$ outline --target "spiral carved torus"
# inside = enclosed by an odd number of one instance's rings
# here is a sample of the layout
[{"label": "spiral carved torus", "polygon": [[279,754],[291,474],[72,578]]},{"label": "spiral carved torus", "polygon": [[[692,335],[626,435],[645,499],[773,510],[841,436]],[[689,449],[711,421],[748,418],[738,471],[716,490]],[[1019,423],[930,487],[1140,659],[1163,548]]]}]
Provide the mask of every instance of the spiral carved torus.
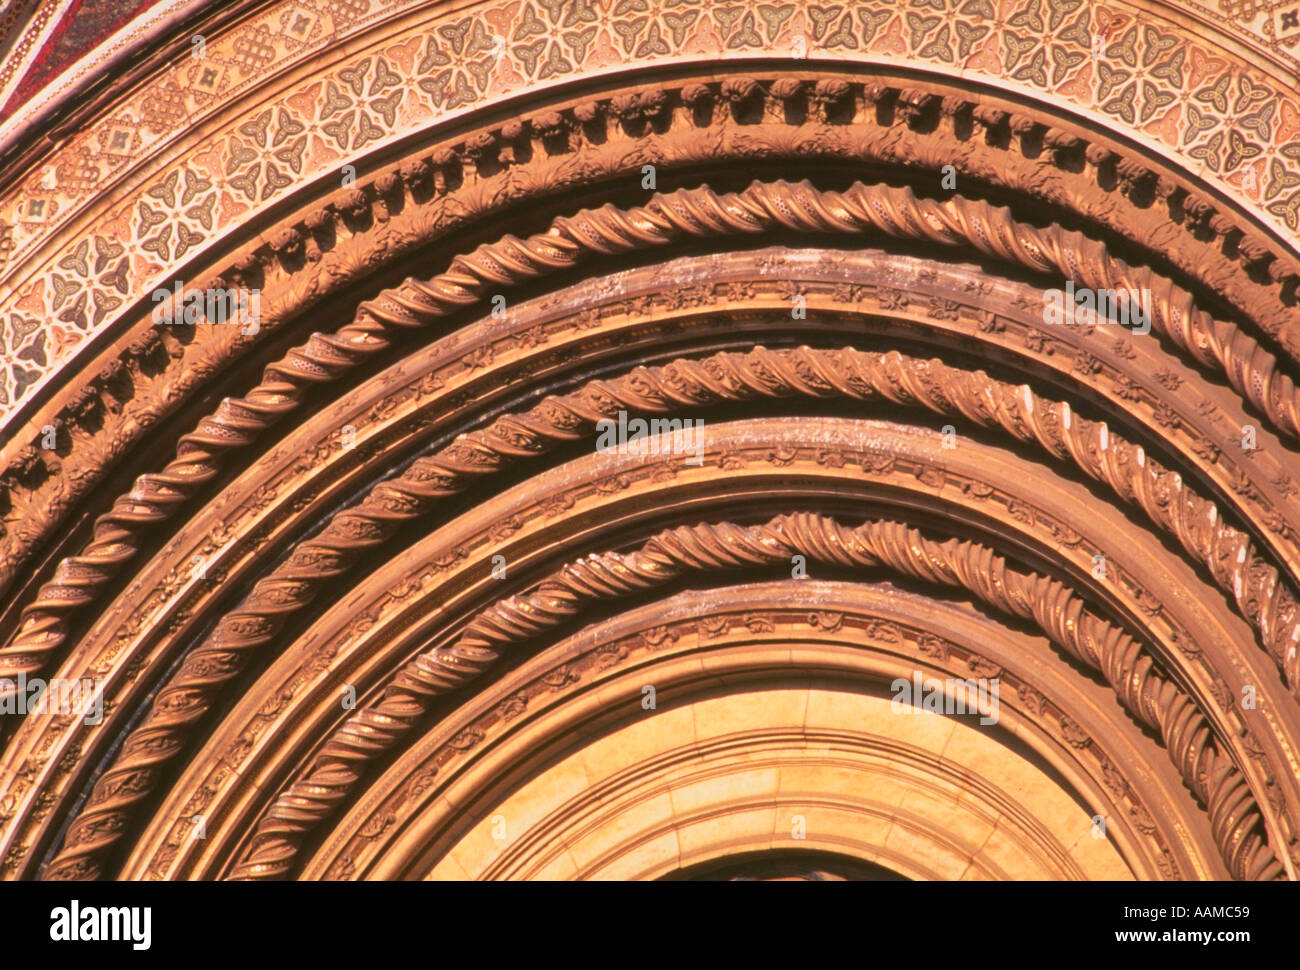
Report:
[{"label": "spiral carved torus", "polygon": [[1284,872],[1262,831],[1259,810],[1246,784],[1195,703],[1170,680],[1130,633],[1090,611],[1064,584],[1047,576],[1015,570],[990,547],[956,538],[937,543],[900,521],[872,521],[852,529],[824,516],[801,514],[778,517],[761,526],[703,525],[666,530],[630,554],[596,553],[567,565],[526,593],[509,597],[475,616],[452,645],[431,649],[402,668],[376,705],[357,712],[329,739],[303,777],[282,794],[260,822],[250,848],[230,876],[236,879],[273,879],[288,872],[303,836],[332,813],[371,762],[406,736],[435,696],[457,689],[483,673],[508,648],[578,615],[584,603],[617,597],[663,585],[686,571],[787,564],[799,553],[819,562],[854,568],[882,566],[931,584],[963,587],[1002,612],[1035,622],[1055,643],[1087,666],[1101,671],[1132,715],[1158,732],[1183,777],[1209,811],[1216,841],[1229,869],[1237,879],[1278,879]]},{"label": "spiral carved torus", "polygon": [[[25,3],[0,20],[0,603],[0,881],[590,878],[782,870],[784,810],[807,821],[815,871],[933,877],[1296,880],[1300,865],[1300,106],[1300,31],[1208,0],[890,4],[671,4],[240,0],[232,5],[148,4],[101,48],[111,60],[27,103],[39,51],[23,51]],[[1003,717],[895,718],[885,686],[911,676],[965,679],[1004,683]],[[258,289],[264,326],[248,333],[214,319],[154,324],[151,303],[180,291]],[[1047,297],[1070,292],[1144,293],[1149,330],[1046,316]],[[20,679],[103,684],[102,720],[17,710]],[[643,427],[648,451],[608,444],[609,428]],[[677,452],[677,422],[703,422],[693,457]],[[208,58],[171,56],[201,26]],[[113,5],[63,4],[94,22]],[[509,814],[508,846],[486,831]]]},{"label": "spiral carved torus", "polygon": [[1209,572],[1258,631],[1266,651],[1280,666],[1284,647],[1295,640],[1294,597],[1290,584],[1242,531],[1228,524],[1229,514],[1101,422],[1075,417],[1068,406],[976,372],[897,354],[867,354],[852,349],[771,351],[759,348],[744,354],[720,354],[702,361],[681,360],[662,367],[637,369],[624,377],[596,381],[575,393],[546,399],[525,414],[501,416],[484,430],[469,433],[438,453],[416,460],[403,474],[377,485],[357,506],[341,511],[319,535],[305,541],[216,626],[161,692],[143,724],[131,733],[119,757],[96,785],[96,795],[70,831],[63,858],[85,861],[113,845],[112,833],[153,786],[152,775],[182,748],[188,728],[208,711],[220,687],[238,674],[240,659],[272,642],[292,615],[309,608],[323,585],[348,571],[367,552],[390,540],[404,525],[425,515],[439,500],[462,493],[481,477],[590,433],[597,421],[619,413],[662,413],[672,408],[768,397],[843,397],[921,406],[1005,431],[1073,465],[1143,512]]},{"label": "spiral carved torus", "polygon": [[161,473],[145,475],[96,522],[94,537],[79,554],[61,561],[58,573],[23,610],[20,630],[0,652],[0,678],[40,672],[64,642],[71,615],[94,603],[98,593],[136,553],[143,529],[166,520],[219,472],[225,454],[249,446],[258,434],[296,408],[309,387],[336,378],[390,345],[402,330],[418,328],[479,302],[493,286],[511,286],[575,265],[584,258],[665,245],[684,236],[711,237],[768,231],[858,233],[927,241],[946,246],[965,245],[1005,262],[1075,280],[1088,287],[1152,291],[1152,328],[1200,363],[1219,371],[1278,431],[1293,439],[1300,435],[1300,403],[1295,384],[1254,337],[1194,306],[1191,295],[1167,279],[1109,256],[1101,242],[1055,227],[1041,229],[1016,221],[1008,209],[958,197],[942,201],[917,198],[910,189],[856,184],[843,193],[818,191],[811,183],[756,183],[743,192],[720,195],[707,189],[680,190],[625,211],[612,206],[557,219],[550,230],[523,240],[510,236],[454,260],[449,270],[427,282],[412,280],[362,305],[355,321],[332,336],[318,334],[266,370],[263,381],[241,398],[227,400],[179,442],[175,458]]}]

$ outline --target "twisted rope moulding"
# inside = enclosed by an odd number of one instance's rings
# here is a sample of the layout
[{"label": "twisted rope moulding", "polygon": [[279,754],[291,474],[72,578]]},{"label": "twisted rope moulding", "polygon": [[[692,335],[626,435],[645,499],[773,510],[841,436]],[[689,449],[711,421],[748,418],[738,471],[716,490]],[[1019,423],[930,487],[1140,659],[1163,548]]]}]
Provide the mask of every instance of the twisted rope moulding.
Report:
[{"label": "twisted rope moulding", "polygon": [[408,663],[386,687],[377,705],[355,712],[326,743],[301,778],[284,791],[259,822],[249,847],[228,879],[273,879],[288,874],[304,837],[345,799],[368,766],[415,727],[433,699],[474,679],[497,660],[503,650],[577,615],[585,603],[655,588],[689,571],[782,564],[798,553],[825,563],[852,568],[883,566],[931,584],[962,588],[1003,612],[1035,623],[1058,647],[1105,676],[1126,709],[1144,725],[1156,731],[1188,786],[1208,810],[1215,842],[1229,871],[1238,879],[1285,879],[1285,870],[1268,843],[1260,810],[1241,772],[1223,750],[1198,705],[1162,672],[1134,635],[1088,610],[1083,600],[1057,579],[1014,569],[989,546],[964,540],[933,541],[905,523],[880,519],[851,528],[820,514],[779,515],[760,527],[726,523],[669,529],[629,554],[606,553],[587,556],[565,566],[524,594],[511,596],[477,614],[451,646],[433,648]]},{"label": "twisted rope moulding", "polygon": [[[339,512],[318,535],[304,541],[234,609],[222,617],[205,642],[189,654],[103,776],[70,830],[58,859],[86,859],[114,845],[131,808],[156,788],[156,773],[183,748],[189,727],[208,712],[221,687],[239,674],[253,651],[271,642],[294,614],[308,606],[325,582],[349,571],[367,551],[391,539],[403,525],[427,513],[442,498],[461,493],[479,478],[591,432],[597,422],[621,411],[655,413],[677,407],[785,396],[879,398],[903,405],[922,405],[940,413],[957,412],[985,427],[998,427],[1076,466],[1146,513],[1150,520],[1175,538],[1233,596],[1239,612],[1255,626],[1266,649],[1295,691],[1297,668],[1294,652],[1284,667],[1282,651],[1296,640],[1295,592],[1260,555],[1249,536],[1228,524],[1220,508],[1105,425],[1073,416],[1067,404],[1036,396],[1027,385],[1014,386],[991,379],[983,371],[967,371],[891,352],[880,356],[853,350],[756,350],[745,354],[721,353],[701,361],[679,360],[658,368],[638,368],[620,379],[594,381],[572,394],[547,398],[524,414],[501,416],[485,429],[464,435],[437,454],[418,459],[397,478],[377,484],[357,506]],[[53,864],[46,879],[63,871]]]},{"label": "twisted rope moulding", "polygon": [[[1152,328],[1202,365],[1218,372],[1284,436],[1300,437],[1300,406],[1294,384],[1263,346],[1231,324],[1196,308],[1189,293],[1151,271],[1110,257],[1098,241],[1057,227],[1039,228],[1016,221],[1006,208],[958,197],[939,201],[917,198],[909,189],[855,184],[843,193],[818,190],[809,183],[772,182],[724,195],[702,187],[653,197],[646,205],[623,210],[610,205],[554,220],[551,229],[523,240],[510,236],[453,260],[449,270],[427,282],[411,280],[362,305],[355,321],[331,335],[316,335],[265,370],[262,382],[242,398],[229,399],[180,441],[175,459],[158,474],[145,475],[95,523],[93,537],[79,555],[67,558],[23,612],[20,628],[0,653],[0,679],[36,674],[48,667],[69,637],[73,622],[136,555],[148,529],[168,519],[220,471],[226,457],[251,444],[261,432],[299,407],[309,387],[337,379],[391,344],[403,330],[421,328],[483,300],[494,287],[510,286],[573,266],[592,255],[613,255],[684,238],[752,234],[772,230],[869,234],[974,248],[985,255],[1093,287],[1152,291]],[[311,599],[319,582],[346,570],[352,561],[327,541],[358,551],[380,542],[411,516],[411,497],[425,503],[463,487],[435,459],[419,461],[401,480],[376,487],[360,509],[339,515],[316,544],[305,543],[234,612],[225,617],[209,642],[187,657],[84,804],[46,878],[93,878],[101,874],[99,859],[121,834],[125,811],[155,788],[158,770],[180,751],[182,734],[207,711],[218,691],[244,668],[252,651],[270,640],[290,612]],[[1046,409],[1056,427],[998,402],[975,403],[979,395],[957,408],[982,424],[997,424],[1070,460],[1142,508],[1215,576],[1255,627],[1294,693],[1300,680],[1295,594],[1243,533],[1222,523],[1216,506],[1184,487],[1177,475],[1144,461],[1141,450],[1108,449],[1106,425],[1073,420],[1065,404]],[[522,418],[500,425],[494,444],[500,456],[536,453],[510,441]],[[462,477],[499,459],[465,450]],[[907,393],[931,408],[943,395]],[[1135,454],[1139,472],[1124,467],[1126,454]],[[555,439],[577,433],[555,424]],[[1176,502],[1161,501],[1172,482]]]},{"label": "twisted rope moulding", "polygon": [[1300,439],[1300,402],[1295,384],[1263,346],[1232,324],[1195,307],[1190,293],[1151,271],[1110,257],[1101,243],[1075,231],[1034,227],[1013,219],[1009,209],[959,197],[939,201],[917,198],[910,189],[855,184],[843,193],[780,181],[754,184],[740,193],[719,194],[705,187],[655,196],[645,205],[622,210],[610,205],[554,220],[551,230],[521,240],[511,236],[454,259],[449,270],[426,283],[412,279],[362,305],[355,321],[331,335],[317,334],[264,371],[264,380],[244,397],[226,400],[178,443],[176,458],[159,473],[143,475],[96,523],[92,539],[79,554],[62,560],[54,576],[23,611],[19,631],[0,652],[0,679],[39,673],[65,641],[72,617],[97,599],[100,591],[139,550],[143,529],[167,519],[217,474],[226,455],[252,444],[258,434],[297,408],[310,386],[335,380],[391,344],[402,330],[420,328],[480,301],[493,286],[510,286],[573,266],[589,255],[614,255],[683,238],[752,234],[778,228],[799,232],[863,233],[956,246],[968,245],[987,255],[1037,271],[1061,275],[1094,289],[1150,290],[1153,295],[1152,328],[1203,365],[1218,372],[1284,436]]}]

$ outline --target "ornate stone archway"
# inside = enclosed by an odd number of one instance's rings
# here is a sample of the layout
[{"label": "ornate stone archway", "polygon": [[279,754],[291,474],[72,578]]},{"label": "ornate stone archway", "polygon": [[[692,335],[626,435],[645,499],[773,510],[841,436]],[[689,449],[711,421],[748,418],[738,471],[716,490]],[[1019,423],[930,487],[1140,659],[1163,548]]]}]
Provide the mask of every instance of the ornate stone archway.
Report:
[{"label": "ornate stone archway", "polygon": [[[973,3],[760,6],[576,1],[536,5],[325,4],[302,25],[286,4],[236,6],[211,22],[146,10],[158,31],[118,46],[123,79],[90,98],[74,67],[31,100],[29,122],[0,122],[0,153],[18,188],[0,197],[5,371],[0,458],[0,682],[95,682],[105,702],[99,720],[47,709],[0,715],[0,872],[7,879],[662,878],[800,851],[914,878],[1294,879],[1300,862],[1300,505],[1300,342],[1296,330],[1300,121],[1286,31],[1260,36],[1159,4]],[[258,327],[157,325],[153,289],[258,291]],[[958,713],[911,716],[890,698],[915,673],[921,682],[1000,684],[997,722]],[[1047,295],[1066,290],[1145,293],[1145,328],[1049,318]],[[660,432],[610,448],[606,422]],[[95,191],[76,193],[78,164],[98,172]],[[42,141],[56,115],[72,135]]]}]

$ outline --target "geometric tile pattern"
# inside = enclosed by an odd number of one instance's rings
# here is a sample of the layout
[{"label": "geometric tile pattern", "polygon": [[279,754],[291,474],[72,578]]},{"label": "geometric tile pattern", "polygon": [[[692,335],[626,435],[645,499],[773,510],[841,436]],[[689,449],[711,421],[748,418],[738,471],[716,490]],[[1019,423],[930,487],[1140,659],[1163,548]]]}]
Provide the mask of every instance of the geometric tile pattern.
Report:
[{"label": "geometric tile pattern", "polygon": [[[94,333],[111,324],[129,300],[173,280],[186,264],[230,230],[306,181],[339,177],[341,166],[430,123],[519,91],[627,65],[762,55],[913,65],[1017,90],[1072,108],[1163,153],[1252,207],[1257,217],[1290,240],[1300,240],[1300,98],[1262,68],[1136,6],[1080,0],[877,0],[861,3],[706,2],[702,0],[517,0],[481,3],[376,34],[367,48],[290,84],[276,77],[285,67],[407,8],[401,0],[286,0],[192,50],[101,114],[99,122],[65,142],[19,184],[0,192],[0,424]],[[1240,24],[1275,61],[1296,53],[1300,29],[1283,28],[1299,3],[1223,2],[1216,12],[1196,8],[1224,31]],[[253,107],[231,100],[257,88],[277,92]],[[203,118],[213,118],[216,130],[193,133]]]}]

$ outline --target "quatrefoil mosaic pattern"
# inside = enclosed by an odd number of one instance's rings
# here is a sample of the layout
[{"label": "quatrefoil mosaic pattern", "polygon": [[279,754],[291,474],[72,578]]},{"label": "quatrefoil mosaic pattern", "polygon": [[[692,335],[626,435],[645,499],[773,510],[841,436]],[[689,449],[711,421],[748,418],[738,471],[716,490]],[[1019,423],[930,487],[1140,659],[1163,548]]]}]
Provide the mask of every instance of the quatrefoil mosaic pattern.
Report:
[{"label": "quatrefoil mosaic pattern", "polygon": [[[185,267],[231,229],[308,182],[337,182],[342,166],[441,119],[530,88],[641,63],[769,55],[915,66],[1021,91],[1097,120],[1172,158],[1244,202],[1285,238],[1300,239],[1300,98],[1257,65],[1134,6],[1078,0],[909,0],[820,4],[678,0],[529,0],[481,4],[389,31],[375,31],[371,46],[290,85],[273,81],[280,68],[391,17],[407,4],[374,0],[314,0],[280,4],[207,43],[203,60],[184,56],[67,143],[0,199],[0,424],[94,333],[111,324],[134,296],[184,275]],[[1280,64],[1293,55],[1290,20],[1300,3],[1205,5],[1202,14]],[[223,103],[262,84],[279,92],[200,138],[188,134],[202,117],[220,117]]]}]

